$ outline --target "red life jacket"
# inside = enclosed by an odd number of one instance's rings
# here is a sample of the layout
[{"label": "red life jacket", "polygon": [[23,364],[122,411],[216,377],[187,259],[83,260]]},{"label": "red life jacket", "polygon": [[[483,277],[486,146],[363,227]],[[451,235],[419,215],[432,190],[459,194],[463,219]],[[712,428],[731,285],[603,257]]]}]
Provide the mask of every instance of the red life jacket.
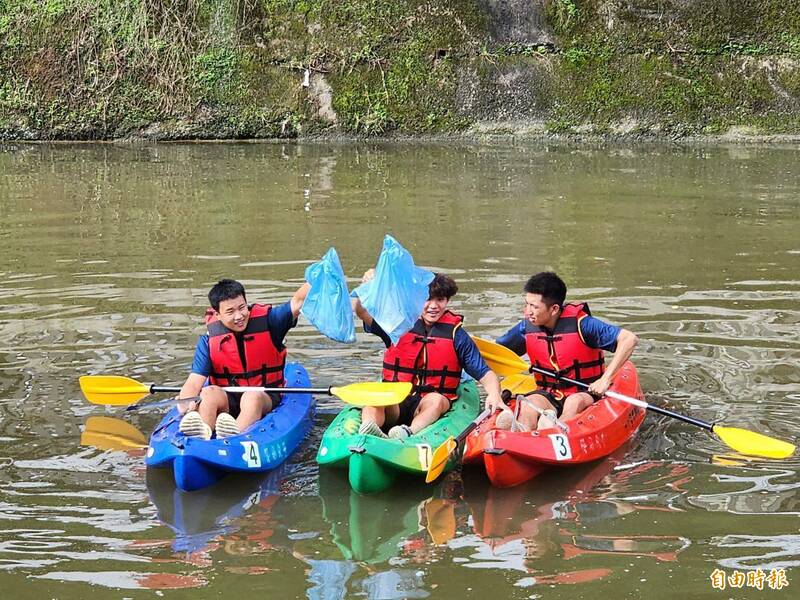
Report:
[{"label": "red life jacket", "polygon": [[210,356],[212,367],[210,382],[215,385],[224,386],[249,386],[282,387],[284,383],[284,369],[287,351],[285,347],[279,351],[273,342],[268,326],[268,315],[272,305],[253,304],[250,308],[250,315],[246,329],[239,335],[243,336],[245,365],[243,365],[239,352],[236,334],[223,325],[210,308],[206,315]]},{"label": "red life jacket", "polygon": [[[588,384],[600,378],[604,371],[604,354],[602,350],[591,348],[585,344],[581,336],[579,326],[581,319],[591,314],[587,303],[566,303],[553,331],[549,332],[526,321],[526,331],[525,336],[527,352],[532,365],[553,371],[563,376]],[[535,378],[540,386],[553,392],[559,399],[582,390],[573,385],[558,379],[536,373]]]},{"label": "red life jacket", "polygon": [[383,381],[410,382],[414,384],[414,392],[421,393],[437,392],[451,399],[457,398],[457,390],[460,383],[462,367],[454,347],[454,338],[457,328],[461,325],[463,317],[446,310],[443,315],[428,331],[423,320],[419,318],[412,329],[401,337],[396,344],[391,346],[385,351],[383,366]]}]

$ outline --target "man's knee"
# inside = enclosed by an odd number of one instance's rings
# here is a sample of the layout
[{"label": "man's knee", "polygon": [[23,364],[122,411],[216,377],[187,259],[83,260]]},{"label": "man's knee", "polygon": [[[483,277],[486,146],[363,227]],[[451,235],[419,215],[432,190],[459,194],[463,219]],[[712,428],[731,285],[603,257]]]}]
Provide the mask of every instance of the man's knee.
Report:
[{"label": "man's knee", "polygon": [[264,392],[245,392],[240,399],[240,411],[252,412],[258,414],[265,414],[272,409],[272,401],[268,394]]},{"label": "man's knee", "polygon": [[593,402],[593,398],[588,394],[584,392],[578,392],[567,397],[564,403],[564,412],[576,411],[579,412],[590,406]]},{"label": "man's knee", "polygon": [[202,402],[213,405],[220,408],[227,407],[227,394],[221,387],[212,385],[204,388],[201,391],[200,395]]},{"label": "man's knee", "polygon": [[449,408],[450,404],[449,400],[441,394],[437,393],[429,393],[422,398],[419,410],[421,411],[429,409],[439,411],[437,412],[441,415]]}]

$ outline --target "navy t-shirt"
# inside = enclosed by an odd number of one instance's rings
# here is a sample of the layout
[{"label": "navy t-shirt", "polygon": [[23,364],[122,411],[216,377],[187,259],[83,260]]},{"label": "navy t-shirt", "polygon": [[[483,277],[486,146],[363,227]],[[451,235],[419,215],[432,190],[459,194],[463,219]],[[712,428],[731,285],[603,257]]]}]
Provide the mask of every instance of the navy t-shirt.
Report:
[{"label": "navy t-shirt", "polygon": [[[614,352],[616,349],[617,341],[621,328],[607,323],[589,315],[581,319],[579,325],[581,335],[584,341],[589,347]],[[495,341],[500,344],[510,349],[521,356],[527,353],[525,338],[526,321],[522,320],[503,335]]]},{"label": "navy t-shirt", "polygon": [[[454,339],[454,349],[463,369],[468,375],[474,379],[479,380],[490,370],[470,336],[460,327],[455,330]],[[371,327],[364,322],[364,328],[365,332],[373,334],[381,338],[387,348],[391,346],[391,340],[387,333],[383,330],[377,322],[373,320]]]},{"label": "navy t-shirt", "polygon": [[[295,326],[297,321],[292,312],[290,301],[279,305],[273,305],[267,316],[268,326],[272,340],[278,350],[282,350],[284,339],[289,330]],[[208,334],[200,335],[197,342],[192,365],[191,372],[208,377],[212,372],[212,365],[210,355]]]}]

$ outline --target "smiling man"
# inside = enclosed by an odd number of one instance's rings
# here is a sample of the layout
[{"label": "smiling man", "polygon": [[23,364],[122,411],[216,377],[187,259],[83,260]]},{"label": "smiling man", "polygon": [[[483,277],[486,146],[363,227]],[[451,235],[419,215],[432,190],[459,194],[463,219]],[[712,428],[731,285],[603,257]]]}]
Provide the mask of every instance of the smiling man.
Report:
[{"label": "smiling man", "polygon": [[[383,363],[383,380],[409,382],[414,385],[412,394],[399,405],[384,407],[363,407],[360,433],[386,437],[383,428],[392,426],[387,437],[403,439],[422,430],[447,412],[457,395],[462,369],[481,383],[487,393],[486,406],[496,409],[503,408],[498,377],[489,369],[472,340],[462,327],[462,317],[446,309],[458,289],[453,279],[438,272],[429,286],[429,297],[423,307],[422,314],[410,331],[404,334],[395,344],[356,298],[354,307],[367,332],[379,336],[386,346]],[[366,272],[362,281],[369,281],[375,275],[372,269]]]},{"label": "smiling man", "polygon": [[[555,372],[565,377],[580,381],[589,385],[589,393],[579,391],[577,387],[560,379],[536,374],[536,380],[539,388],[527,396],[528,402],[568,420],[587,408],[607,391],[616,373],[630,357],[638,341],[637,336],[628,330],[606,323],[591,316],[587,303],[565,303],[567,288],[562,279],[552,272],[543,272],[532,276],[525,285],[524,319],[496,341],[520,355],[527,353],[532,365]],[[551,419],[539,418],[540,413],[524,403],[520,409],[519,422],[523,430],[553,426]],[[498,428],[509,429],[512,423],[512,415],[507,412],[497,416]],[[605,350],[614,352],[614,357],[606,369],[604,355]]]},{"label": "smiling man", "polygon": [[290,301],[276,306],[258,304],[248,305],[243,285],[236,280],[222,279],[211,288],[208,295],[210,306],[206,313],[207,333],[198,339],[190,375],[182,387],[179,398],[201,397],[199,403],[179,404],[179,410],[187,411],[180,424],[180,429],[184,434],[209,439],[214,428],[218,437],[227,437],[239,434],[274,408],[280,400],[280,395],[251,390],[240,394],[227,392],[221,387],[235,386],[283,387],[285,369],[286,349],[283,343],[285,335],[296,325],[298,316],[310,286],[306,283],[297,290]]}]

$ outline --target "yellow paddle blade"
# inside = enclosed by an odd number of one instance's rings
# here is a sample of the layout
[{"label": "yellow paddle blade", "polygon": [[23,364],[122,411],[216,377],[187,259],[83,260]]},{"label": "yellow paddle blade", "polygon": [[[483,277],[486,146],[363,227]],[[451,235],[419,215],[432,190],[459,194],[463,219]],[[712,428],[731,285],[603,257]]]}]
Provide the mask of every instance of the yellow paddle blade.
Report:
[{"label": "yellow paddle blade", "polygon": [[714,425],[713,430],[723,442],[738,452],[743,454],[778,459],[787,458],[793,455],[795,451],[795,445],[757,433],[743,429]]},{"label": "yellow paddle blade", "polygon": [[473,336],[472,338],[488,366],[497,374],[501,376],[507,376],[517,374],[521,372],[528,372],[529,365],[511,350],[494,342]]},{"label": "yellow paddle blade", "polygon": [[79,381],[81,390],[89,402],[96,404],[116,406],[131,405],[149,394],[149,387],[133,379],[121,376],[93,375],[91,376],[80,376]]},{"label": "yellow paddle blade", "polygon": [[436,448],[432,455],[426,477],[426,483],[429,483],[437,479],[444,469],[452,453],[457,448],[457,443],[452,436]]},{"label": "yellow paddle blade", "polygon": [[510,391],[514,397],[519,394],[528,394],[533,392],[539,388],[534,376],[518,373],[504,378],[502,382],[502,389]]},{"label": "yellow paddle blade", "polygon": [[425,500],[425,511],[427,523],[427,528],[432,540],[435,545],[442,545],[446,543],[456,535],[456,523],[454,505],[452,502],[441,498]]},{"label": "yellow paddle blade", "polygon": [[412,390],[412,384],[408,382],[364,382],[351,384],[340,387],[334,387],[330,388],[331,393],[346,403],[357,406],[388,406],[398,404],[410,395]]},{"label": "yellow paddle blade", "polygon": [[93,446],[105,450],[124,450],[142,448],[148,445],[147,439],[136,427],[119,419],[101,416],[91,417],[86,421],[85,428],[81,435],[80,443],[84,446]]}]

